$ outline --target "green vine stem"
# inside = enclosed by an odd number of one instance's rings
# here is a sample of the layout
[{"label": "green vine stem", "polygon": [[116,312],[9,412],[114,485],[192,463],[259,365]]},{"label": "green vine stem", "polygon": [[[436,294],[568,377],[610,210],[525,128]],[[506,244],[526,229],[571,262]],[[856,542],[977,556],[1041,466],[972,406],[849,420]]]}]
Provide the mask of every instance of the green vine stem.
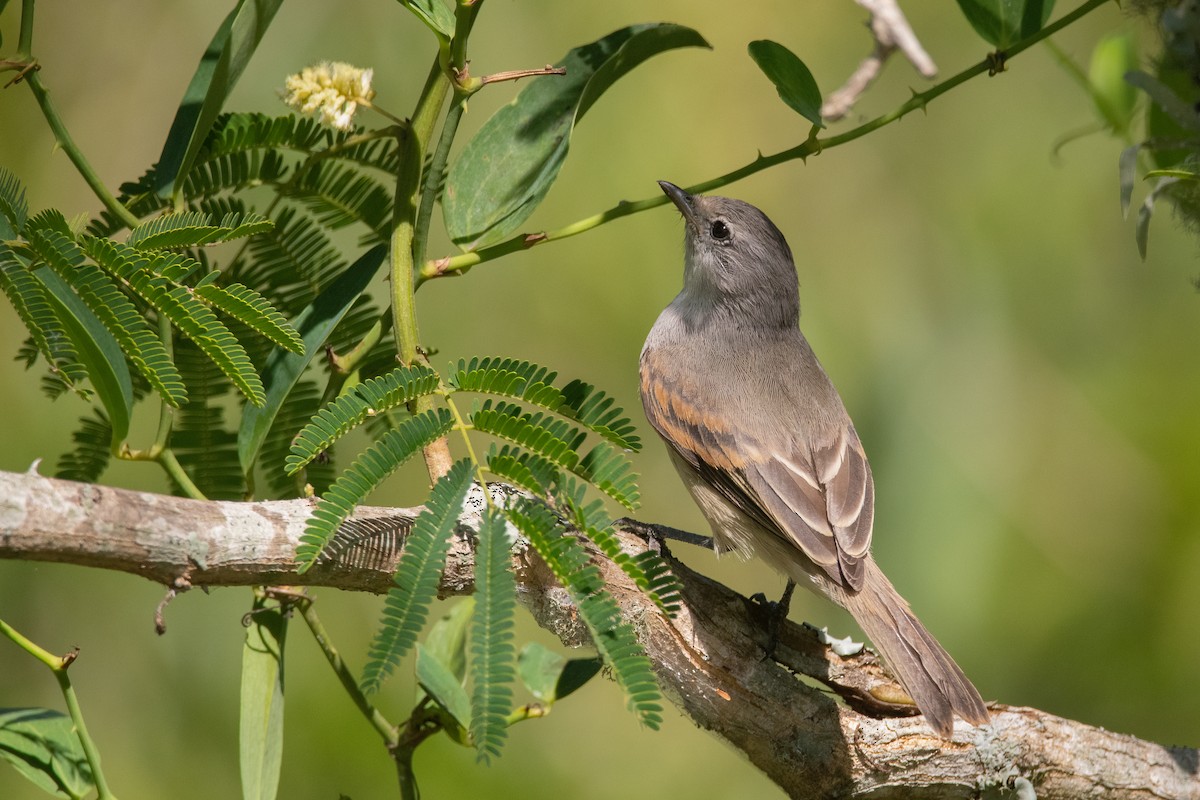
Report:
[{"label": "green vine stem", "polygon": [[[764,170],[792,160],[802,159],[850,142],[900,119],[913,111],[925,108],[929,102],[978,75],[996,71],[996,64],[1001,64],[1080,19],[1111,0],[1086,0],[1078,8],[1000,53],[992,53],[981,61],[923,92],[915,92],[909,100],[893,110],[844,133],[822,139],[812,137],[796,146],[768,156],[759,155],[753,162],[720,176],[689,187],[688,192],[701,193],[722,187]],[[476,251],[423,262],[417,281],[418,286],[426,280],[464,273],[476,265],[545,243],[571,237],[624,217],[666,204],[670,200],[662,195],[636,201],[623,201],[611,208],[558,229],[530,234],[521,234],[499,243]]]},{"label": "green vine stem", "polygon": [[21,57],[29,62],[31,67],[24,78],[55,137],[57,143],[67,155],[85,181],[105,207],[127,226],[133,229],[140,221],[117,200],[100,179],[69,133],[38,73],[39,68],[32,56],[33,17],[35,5],[34,0],[23,0],[18,49]]},{"label": "green vine stem", "polygon": [[87,729],[80,706],[68,673],[69,666],[75,661],[78,651],[73,651],[65,656],[57,656],[42,648],[21,634],[0,618],[0,633],[31,655],[50,669],[58,684],[63,695],[69,715],[92,773],[99,800],[116,800],[116,796],[112,793],[102,772],[99,752]]},{"label": "green vine stem", "polygon": [[[452,83],[465,67],[467,39],[478,13],[481,0],[460,0],[456,7],[456,26],[449,50],[449,63],[444,65],[441,51],[432,67],[409,126],[399,137],[400,153],[392,233],[390,241],[393,331],[401,363],[412,364],[422,357],[415,304],[417,252],[423,252],[427,240],[432,204],[436,196],[437,173],[432,170],[425,177],[426,191],[422,192],[423,164],[439,116]],[[448,472],[453,463],[445,437],[423,448],[428,475],[432,483]],[[424,397],[410,403],[413,414],[432,408],[432,398]],[[443,136],[446,151],[450,142]],[[452,127],[458,127],[456,115]]]},{"label": "green vine stem", "polygon": [[400,742],[397,727],[387,720],[381,712],[370,703],[360,689],[356,680],[330,639],[328,633],[316,612],[312,598],[305,594],[298,596],[288,592],[287,602],[294,602],[319,647],[345,690],[359,710],[380,736],[389,749],[393,748]]}]

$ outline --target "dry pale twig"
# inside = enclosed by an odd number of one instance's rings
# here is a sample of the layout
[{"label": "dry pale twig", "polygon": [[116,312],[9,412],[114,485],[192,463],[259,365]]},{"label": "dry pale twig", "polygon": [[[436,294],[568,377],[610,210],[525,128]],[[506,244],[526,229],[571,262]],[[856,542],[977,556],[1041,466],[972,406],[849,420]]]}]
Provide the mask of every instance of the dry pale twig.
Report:
[{"label": "dry pale twig", "polygon": [[871,14],[871,18],[868,24],[875,42],[872,52],[859,66],[842,87],[831,94],[822,105],[821,114],[824,120],[835,121],[845,117],[868,87],[877,79],[890,55],[898,49],[903,52],[920,74],[926,78],[933,78],[938,70],[932,59],[923,48],[895,0],[854,0]]}]

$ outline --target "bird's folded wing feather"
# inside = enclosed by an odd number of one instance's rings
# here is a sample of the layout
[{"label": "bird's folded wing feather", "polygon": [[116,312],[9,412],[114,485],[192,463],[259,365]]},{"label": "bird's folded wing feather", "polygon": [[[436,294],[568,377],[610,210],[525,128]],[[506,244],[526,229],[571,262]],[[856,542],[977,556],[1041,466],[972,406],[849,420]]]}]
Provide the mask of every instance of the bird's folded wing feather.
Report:
[{"label": "bird's folded wing feather", "polygon": [[873,483],[868,463],[856,432],[850,424],[841,430],[836,440],[824,446],[812,446],[781,430],[775,443],[751,442],[728,423],[696,407],[676,386],[660,377],[652,381],[643,380],[643,399],[649,421],[675,451],[727,500],[769,532],[790,541],[833,580],[851,590],[861,589],[864,571],[862,561],[869,551],[874,509]]}]

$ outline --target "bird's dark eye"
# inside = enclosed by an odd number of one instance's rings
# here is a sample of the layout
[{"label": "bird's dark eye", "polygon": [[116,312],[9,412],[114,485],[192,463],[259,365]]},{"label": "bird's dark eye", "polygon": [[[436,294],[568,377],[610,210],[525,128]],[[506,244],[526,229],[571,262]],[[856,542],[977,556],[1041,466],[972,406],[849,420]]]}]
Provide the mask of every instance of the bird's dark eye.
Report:
[{"label": "bird's dark eye", "polygon": [[710,233],[713,238],[719,241],[723,241],[729,239],[731,234],[729,228],[725,222],[721,220],[716,220],[711,224]]}]

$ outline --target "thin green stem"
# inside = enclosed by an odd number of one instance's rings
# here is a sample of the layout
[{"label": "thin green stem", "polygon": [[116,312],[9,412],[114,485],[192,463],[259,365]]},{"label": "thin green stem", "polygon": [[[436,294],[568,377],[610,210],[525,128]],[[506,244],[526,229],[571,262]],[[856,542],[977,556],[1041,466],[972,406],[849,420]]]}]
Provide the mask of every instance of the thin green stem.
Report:
[{"label": "thin green stem", "polygon": [[61,147],[93,192],[106,208],[131,229],[139,223],[138,218],[122,205],[103,183],[72,138],[42,82],[38,73],[34,71],[27,75],[26,80],[48,124],[55,136],[57,144]]},{"label": "thin green stem", "polygon": [[332,642],[316,612],[311,598],[303,597],[298,604],[302,617],[343,687],[350,696],[355,705],[371,725],[379,734],[388,748],[393,750],[399,743],[398,729],[388,721],[379,710],[370,703],[359,687],[357,682]]},{"label": "thin green stem", "polygon": [[44,649],[12,627],[2,619],[0,619],[0,633],[52,670],[60,668],[64,659]]},{"label": "thin green stem", "polygon": [[54,670],[54,675],[61,689],[72,722],[91,770],[97,793],[98,800],[115,800],[115,796],[110,789],[101,768],[99,751],[87,729],[79,702],[70,680],[65,664],[62,668]]},{"label": "thin green stem", "polygon": [[[160,397],[160,411],[158,427],[155,439],[150,449],[151,457],[157,457],[161,451],[167,447],[173,423],[173,407]],[[160,312],[158,321],[160,340],[163,344],[168,357],[174,362],[173,341],[173,332],[170,320],[166,315]]]},{"label": "thin green stem", "polygon": [[50,669],[62,692],[69,716],[91,771],[99,800],[117,800],[109,787],[101,767],[101,761],[99,752],[87,729],[79,702],[68,673],[69,666],[74,662],[77,651],[64,656],[56,656],[21,634],[5,622],[0,619],[0,633],[23,649]]},{"label": "thin green stem", "polygon": [[[931,101],[971,79],[992,70],[998,61],[996,53],[923,92],[916,93],[907,101],[892,111],[844,133],[822,139],[811,137],[796,146],[768,156],[760,155],[752,162],[716,178],[688,187],[688,192],[699,193],[722,187],[769,168],[843,145],[897,121],[916,109],[924,109]],[[574,236],[620,218],[666,204],[669,200],[664,196],[658,196],[631,202],[624,201],[609,209],[558,229],[532,234],[522,234],[479,251],[423,262],[417,282],[465,272],[476,265],[545,243]],[[1079,7],[1032,35],[1013,45],[1003,52],[1001,61],[1007,61],[1037,43],[1053,35],[1111,0],[1086,0]]]},{"label": "thin green stem", "polygon": [[424,180],[420,206],[416,223],[413,248],[414,264],[422,264],[425,259],[433,210],[442,187],[450,150],[466,106],[466,96],[456,93],[455,99],[447,113],[433,158]]},{"label": "thin green stem", "polygon": [[468,456],[475,468],[476,474],[476,479],[480,484],[488,506],[494,505],[484,474],[483,462],[479,459],[469,435],[469,431],[474,429],[465,420],[449,392],[443,392],[444,401],[451,412],[454,420],[454,429],[460,431]]},{"label": "thin green stem", "polygon": [[204,494],[195,484],[179,462],[172,448],[164,448],[157,455],[155,459],[188,497],[193,499],[204,500],[208,499]]},{"label": "thin green stem", "polygon": [[[58,146],[62,148],[85,181],[105,207],[128,227],[135,227],[140,220],[121,204],[102,182],[69,133],[35,67],[24,78],[55,137]],[[18,47],[20,55],[27,60],[32,60],[32,43],[35,2],[31,0],[23,0]]]},{"label": "thin green stem", "polygon": [[32,41],[35,0],[23,0],[18,43],[18,55],[25,59],[31,58],[32,52]]}]

